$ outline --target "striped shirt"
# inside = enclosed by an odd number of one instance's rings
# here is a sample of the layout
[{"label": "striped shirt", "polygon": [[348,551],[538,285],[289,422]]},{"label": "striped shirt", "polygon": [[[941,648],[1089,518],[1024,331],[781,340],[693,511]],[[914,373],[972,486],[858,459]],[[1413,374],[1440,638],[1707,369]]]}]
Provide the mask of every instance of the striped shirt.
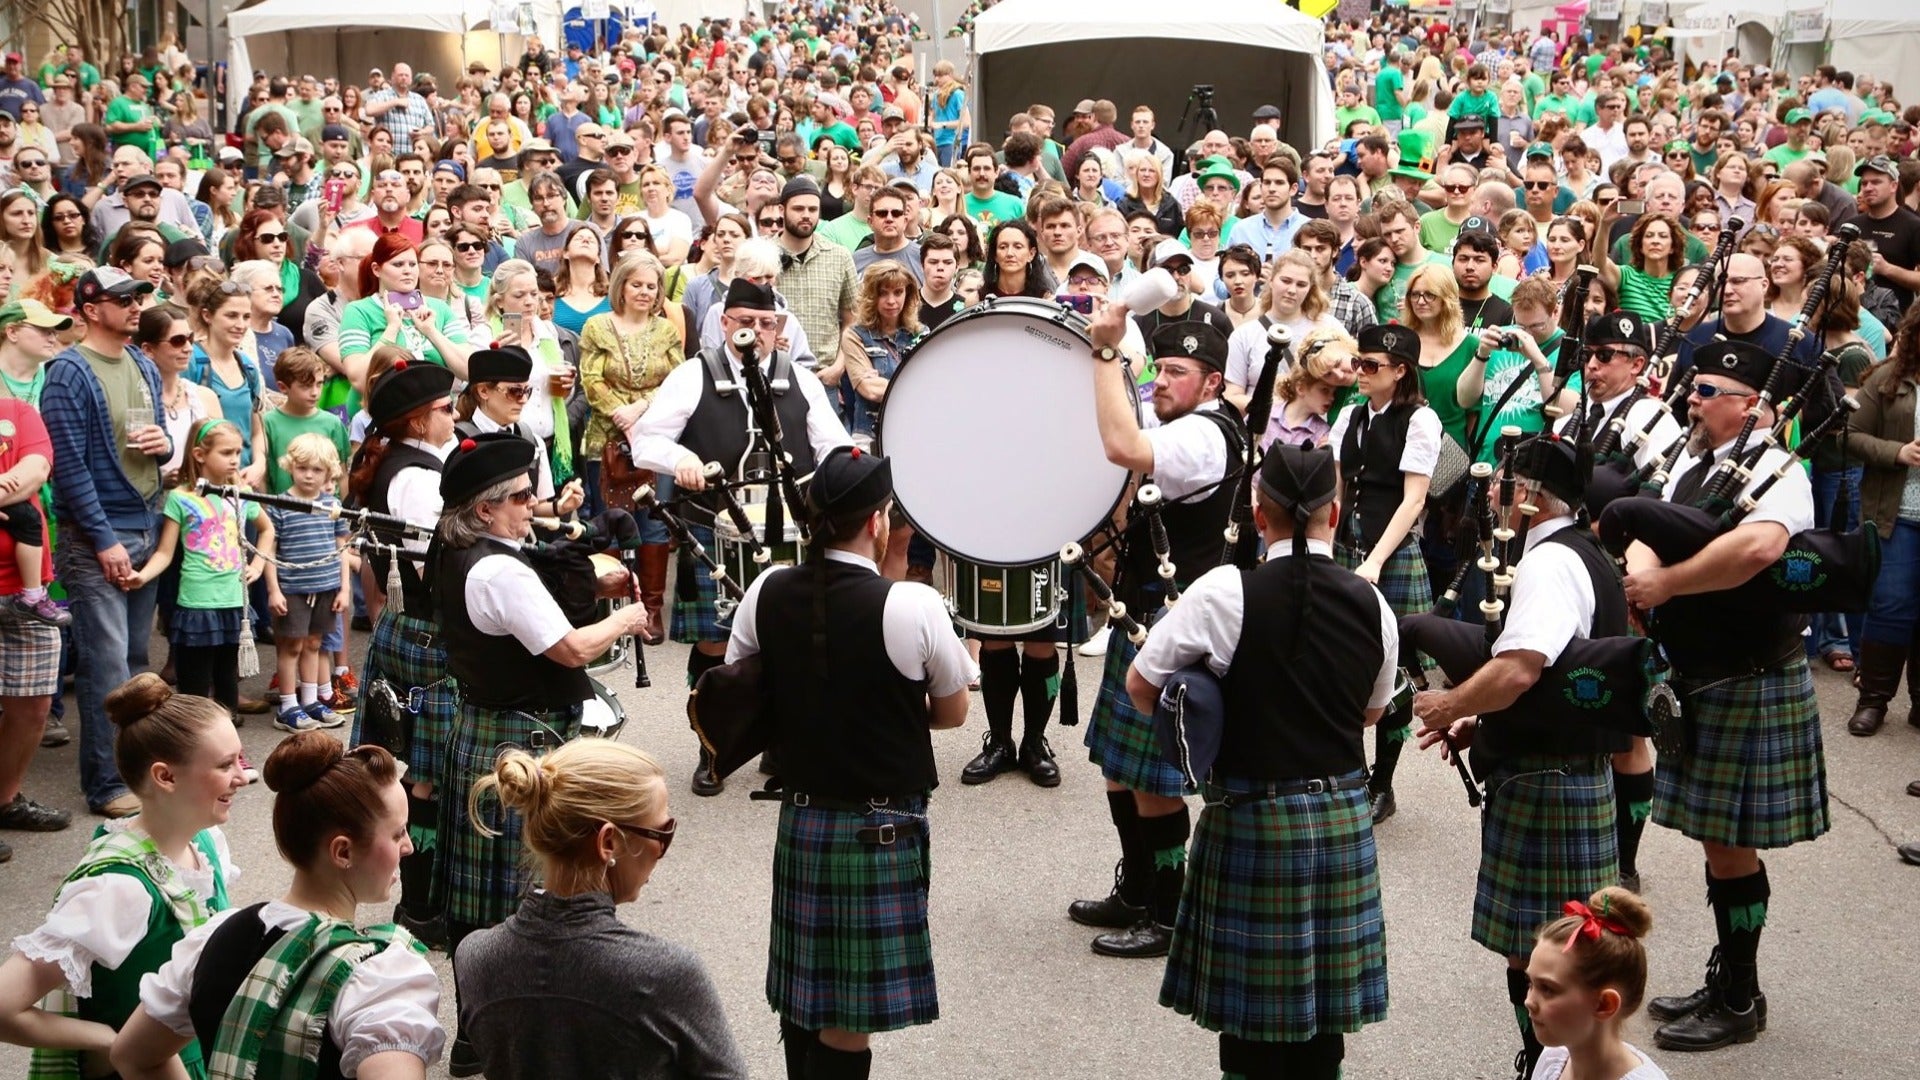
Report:
[{"label": "striped shirt", "polygon": [[[421,128],[433,129],[436,125],[432,110],[421,95],[409,92],[404,98],[405,104],[385,112],[377,120],[391,133],[396,154],[411,152],[414,131]],[[367,104],[378,104],[401,96],[390,87],[367,96]]]},{"label": "striped shirt", "polygon": [[[323,514],[269,506],[268,512],[275,534],[275,559],[282,564],[277,571],[279,589],[285,595],[313,595],[339,589],[342,572],[338,541],[349,533],[346,520],[331,518]],[[323,494],[314,502],[321,507],[338,506],[340,501],[331,494]]]}]

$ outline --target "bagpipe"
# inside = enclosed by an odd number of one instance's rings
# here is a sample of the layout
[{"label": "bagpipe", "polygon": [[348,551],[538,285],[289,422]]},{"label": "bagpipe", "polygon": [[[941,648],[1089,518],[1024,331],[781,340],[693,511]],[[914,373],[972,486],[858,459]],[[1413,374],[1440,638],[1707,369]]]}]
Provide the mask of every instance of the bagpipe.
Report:
[{"label": "bagpipe", "polygon": [[[1292,342],[1291,331],[1277,323],[1268,329],[1266,360],[1251,392],[1245,417],[1247,441],[1231,513],[1224,531],[1224,549],[1219,565],[1234,565],[1243,570],[1253,569],[1258,563],[1258,538],[1253,523],[1253,486],[1261,461],[1260,444],[1271,418],[1278,368],[1288,361]],[[1171,583],[1167,568],[1171,565],[1162,560],[1162,577]]]},{"label": "bagpipe", "polygon": [[760,365],[757,353],[757,337],[751,329],[742,328],[734,333],[732,341],[740,356],[751,421],[749,447],[741,465],[742,478],[764,481],[771,479],[772,489],[767,500],[766,523],[769,538],[779,538],[784,532],[782,503],[799,530],[800,541],[806,541],[806,507],[795,462],[785,447],[783,430],[774,399],[774,389]]},{"label": "bagpipe", "polygon": [[[1825,394],[1834,382],[1838,358],[1830,349],[1810,372],[1791,360],[1859,230],[1850,224],[1839,231],[1820,276],[1809,289],[1808,297],[1727,455],[1718,461],[1692,504],[1675,504],[1655,498],[1621,499],[1609,505],[1599,519],[1598,536],[1617,557],[1634,541],[1644,543],[1668,566],[1683,562],[1741,523],[1773,486],[1795,469],[1801,468],[1821,442],[1844,427],[1859,402],[1843,393],[1827,414],[1794,444],[1780,464],[1742,495],[1768,450],[1784,447],[1794,424],[1817,394]],[[1806,614],[1863,608],[1870,596],[1880,563],[1879,533],[1870,522],[1846,532],[1821,527],[1793,535],[1780,559],[1741,585],[1714,595],[1734,610]],[[1654,470],[1647,494],[1659,495],[1686,441],[1682,438]],[[1806,377],[1781,397],[1790,368]],[[1777,399],[1774,421],[1762,430],[1758,422]],[[1750,447],[1755,429],[1762,433]]]}]

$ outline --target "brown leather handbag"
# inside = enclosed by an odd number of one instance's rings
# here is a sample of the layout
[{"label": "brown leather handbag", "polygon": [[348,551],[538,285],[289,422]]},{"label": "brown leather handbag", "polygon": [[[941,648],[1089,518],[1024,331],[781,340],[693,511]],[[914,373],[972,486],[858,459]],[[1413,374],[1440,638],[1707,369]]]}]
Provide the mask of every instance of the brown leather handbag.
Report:
[{"label": "brown leather handbag", "polygon": [[635,509],[634,502],[635,493],[641,486],[655,484],[656,471],[640,468],[634,464],[630,444],[624,434],[610,435],[603,448],[601,485],[604,504],[608,507],[631,511]]}]

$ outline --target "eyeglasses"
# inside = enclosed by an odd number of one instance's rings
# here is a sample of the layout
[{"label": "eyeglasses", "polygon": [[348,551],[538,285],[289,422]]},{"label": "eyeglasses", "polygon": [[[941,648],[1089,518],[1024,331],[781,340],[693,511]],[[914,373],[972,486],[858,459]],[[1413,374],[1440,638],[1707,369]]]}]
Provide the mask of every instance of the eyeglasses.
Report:
[{"label": "eyeglasses", "polygon": [[907,216],[907,211],[900,209],[894,209],[890,210],[875,210],[870,212],[872,217],[883,219],[888,219],[903,218]]},{"label": "eyeglasses", "polygon": [[1220,230],[1216,229],[1212,230],[1189,230],[1189,237],[1194,240],[1205,239],[1217,239],[1220,235]]},{"label": "eyeglasses", "polygon": [[255,234],[255,243],[264,244],[283,243],[289,239],[289,233],[284,232],[260,232]]},{"label": "eyeglasses", "polygon": [[1084,289],[1091,288],[1098,284],[1104,284],[1104,279],[1094,275],[1076,275],[1069,278],[1069,284],[1075,288]]},{"label": "eyeglasses", "polygon": [[531,396],[533,389],[529,384],[523,383],[512,384],[504,383],[497,383],[493,385],[502,393],[516,402],[524,402]]},{"label": "eyeglasses", "polygon": [[495,192],[500,192],[504,187],[498,183],[484,183],[474,185],[482,189]]},{"label": "eyeglasses", "polygon": [[81,220],[85,219],[86,216],[76,211],[68,211],[66,212],[57,212],[50,216],[52,221],[59,222]]},{"label": "eyeglasses", "polygon": [[774,331],[780,328],[782,321],[780,316],[771,315],[758,317],[750,316],[730,316],[725,320],[735,327],[741,329],[755,329],[763,331]]},{"label": "eyeglasses", "polygon": [[677,820],[669,818],[662,829],[656,829],[613,822],[616,828],[660,843],[660,857],[664,857],[677,831]]},{"label": "eyeglasses", "polygon": [[1439,301],[1439,294],[1423,290],[1414,290],[1405,294],[1408,301],[1415,302],[1430,303]]},{"label": "eyeglasses", "polygon": [[1704,402],[1721,396],[1738,397],[1759,397],[1754,393],[1709,383],[1702,383],[1696,382],[1692,389],[1692,394]]},{"label": "eyeglasses", "polygon": [[[453,268],[454,264],[452,260],[434,259],[436,260],[420,260],[420,266],[424,269],[446,270]],[[282,291],[273,287],[269,287],[268,292]]]},{"label": "eyeglasses", "polygon": [[1765,275],[1730,275],[1725,278],[1725,284],[1732,286],[1742,286],[1758,282],[1764,282],[1768,280]]}]

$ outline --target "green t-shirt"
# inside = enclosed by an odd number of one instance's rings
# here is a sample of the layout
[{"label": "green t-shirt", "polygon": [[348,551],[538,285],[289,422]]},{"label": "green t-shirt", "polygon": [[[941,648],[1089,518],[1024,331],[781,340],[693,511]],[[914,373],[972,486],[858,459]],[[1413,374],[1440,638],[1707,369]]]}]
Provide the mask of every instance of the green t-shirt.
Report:
[{"label": "green t-shirt", "polygon": [[1452,222],[1447,218],[1445,209],[1426,212],[1419,217],[1420,224],[1419,233],[1422,246],[1434,252],[1449,251],[1461,228],[1461,223]]},{"label": "green t-shirt", "polygon": [[1397,67],[1388,64],[1376,75],[1374,106],[1380,119],[1384,121],[1405,119],[1404,109],[1397,96],[1398,92],[1406,88],[1403,75]]},{"label": "green t-shirt", "polygon": [[[1531,366],[1531,361],[1521,352],[1502,349],[1495,351],[1489,359],[1484,376],[1484,390],[1479,409],[1479,425],[1476,431],[1497,433],[1508,425],[1516,426],[1528,434],[1540,431],[1545,425],[1539,381]],[[1490,436],[1485,439],[1475,460],[1479,462],[1496,463],[1496,437]],[[1558,330],[1541,351],[1549,364],[1554,363],[1563,337]],[[1492,410],[1517,379],[1525,379],[1524,383],[1496,416]],[[1577,373],[1567,385],[1577,391],[1580,377]]]},{"label": "green t-shirt", "polygon": [[1497,95],[1490,89],[1477,93],[1465,92],[1454,98],[1448,107],[1448,115],[1455,119],[1467,116],[1481,116],[1490,121],[1498,120],[1499,108]]},{"label": "green t-shirt", "polygon": [[1468,445],[1467,410],[1458,403],[1457,384],[1468,363],[1479,349],[1480,341],[1476,335],[1467,334],[1453,352],[1433,367],[1420,369],[1427,404],[1440,419],[1444,433],[1464,448]]},{"label": "green t-shirt", "polygon": [[149,501],[159,494],[161,488],[160,461],[127,445],[127,409],[136,406],[152,409],[154,404],[140,369],[122,353],[115,355],[99,354],[82,345],[75,345],[105,393],[108,404],[110,426],[119,445],[121,470],[140,494]]},{"label": "green t-shirt", "polygon": [[1533,103],[1530,111],[1533,118],[1537,120],[1540,116],[1549,111],[1556,111],[1566,116],[1571,120],[1577,120],[1582,109],[1580,101],[1572,96],[1548,94],[1538,97]]},{"label": "green t-shirt", "polygon": [[815,128],[809,133],[808,140],[809,148],[818,141],[823,135],[850,152],[857,152],[862,149],[856,129],[843,122],[836,121],[831,124]]},{"label": "green t-shirt", "polygon": [[[154,119],[155,115],[151,105],[120,95],[111,100],[101,122],[110,129],[111,125],[123,123],[145,123]],[[162,137],[157,124],[148,130],[109,135],[110,142],[116,147],[127,146],[137,147],[157,160],[162,147]]]},{"label": "green t-shirt", "polygon": [[1379,113],[1373,108],[1363,104],[1352,108],[1336,108],[1336,131],[1343,135],[1354,121],[1363,120],[1373,125],[1379,125],[1381,121]]},{"label": "green t-shirt", "polygon": [[[342,313],[340,329],[336,340],[340,357],[345,358],[370,352],[385,332],[386,320],[385,310],[377,296],[351,302]],[[423,334],[410,323],[402,322],[397,342],[415,356],[445,367],[446,362]],[[442,300],[424,296],[424,302],[434,315],[434,322],[454,344],[466,344],[465,331],[458,328],[450,330],[452,311]],[[361,406],[360,394],[353,390],[344,405],[346,416],[353,416]]]},{"label": "green t-shirt", "polygon": [[317,433],[326,437],[334,444],[343,466],[348,460],[349,449],[347,429],[340,419],[328,412],[317,410],[305,416],[296,416],[286,413],[283,407],[266,411],[262,416],[267,442],[266,466],[267,492],[275,494],[284,493],[292,488],[292,477],[282,466],[280,460],[294,439],[303,434]]},{"label": "green t-shirt", "polygon": [[[89,63],[82,62],[78,67],[78,90],[92,90],[101,80],[101,75],[97,67]],[[52,90],[52,79],[60,73],[72,70],[71,64],[46,64],[40,68],[38,79],[43,89]]]},{"label": "green t-shirt", "polygon": [[[235,609],[245,606],[247,588],[243,577],[247,558],[241,543],[240,519],[230,502],[175,488],[168,491],[163,514],[179,526],[175,560],[180,569],[179,607],[201,610]],[[254,522],[264,513],[258,503],[241,500],[246,521]]]},{"label": "green t-shirt", "polygon": [[965,212],[983,231],[998,223],[1024,217],[1025,203],[1015,196],[997,191],[986,199],[979,199],[970,192],[965,196]]},{"label": "green t-shirt", "polygon": [[1812,152],[1810,148],[1804,147],[1798,150],[1793,150],[1788,143],[1783,143],[1768,150],[1762,155],[1763,159],[1774,163],[1783,171],[1791,164],[1805,158]]},{"label": "green t-shirt", "polygon": [[[1705,243],[1690,233],[1684,233],[1683,264],[1689,264],[1706,260],[1710,256],[1710,251]],[[1629,232],[1616,240],[1611,250],[1612,260],[1624,266],[1628,264],[1631,255],[1630,246],[1631,236]]]},{"label": "green t-shirt", "polygon": [[1536,72],[1529,72],[1523,80],[1524,103],[1530,114],[1536,101],[1547,93],[1549,87],[1547,81]]},{"label": "green t-shirt", "polygon": [[843,247],[852,252],[873,233],[869,223],[861,220],[854,214],[849,212],[818,227],[817,234]]}]

